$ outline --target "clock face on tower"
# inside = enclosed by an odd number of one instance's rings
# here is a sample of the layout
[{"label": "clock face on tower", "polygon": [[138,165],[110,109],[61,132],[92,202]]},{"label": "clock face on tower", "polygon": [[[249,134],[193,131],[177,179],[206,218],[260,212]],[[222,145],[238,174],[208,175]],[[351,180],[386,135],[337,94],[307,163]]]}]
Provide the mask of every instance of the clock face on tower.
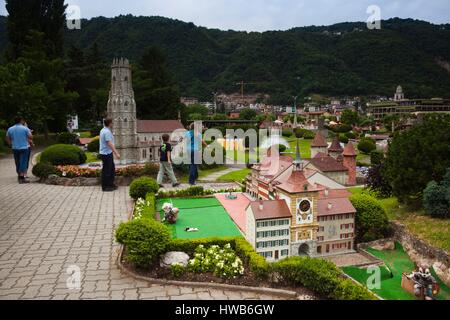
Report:
[{"label": "clock face on tower", "polygon": [[309,224],[313,222],[312,202],[308,199],[298,199],[297,202],[297,223],[300,224]]}]

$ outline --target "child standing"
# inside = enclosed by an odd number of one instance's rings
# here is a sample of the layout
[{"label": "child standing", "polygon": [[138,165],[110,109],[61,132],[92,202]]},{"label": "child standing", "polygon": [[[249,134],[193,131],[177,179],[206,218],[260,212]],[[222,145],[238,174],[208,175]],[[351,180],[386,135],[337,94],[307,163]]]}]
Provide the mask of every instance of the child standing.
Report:
[{"label": "child standing", "polygon": [[172,153],[172,145],[169,143],[170,137],[167,133],[162,136],[163,143],[160,148],[160,168],[157,179],[157,183],[162,187],[163,178],[166,173],[171,180],[173,188],[180,185],[177,180],[174,173],[172,166],[171,151]]}]

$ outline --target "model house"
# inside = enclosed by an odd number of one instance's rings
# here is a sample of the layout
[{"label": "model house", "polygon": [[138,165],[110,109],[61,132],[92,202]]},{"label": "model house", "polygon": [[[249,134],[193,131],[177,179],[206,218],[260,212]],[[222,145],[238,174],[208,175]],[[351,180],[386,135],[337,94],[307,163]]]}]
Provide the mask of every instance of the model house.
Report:
[{"label": "model house", "polygon": [[[299,146],[297,145],[296,157],[294,161],[288,157],[281,157],[277,159],[270,154],[260,163],[254,166],[251,174],[248,178],[247,193],[255,199],[246,209],[246,238],[260,254],[270,260],[277,260],[289,256],[306,256],[317,257],[354,252],[354,232],[356,211],[349,199],[350,194],[343,185],[319,171],[310,165],[310,160],[301,160]],[[353,145],[349,145],[342,153],[352,154]]]}]

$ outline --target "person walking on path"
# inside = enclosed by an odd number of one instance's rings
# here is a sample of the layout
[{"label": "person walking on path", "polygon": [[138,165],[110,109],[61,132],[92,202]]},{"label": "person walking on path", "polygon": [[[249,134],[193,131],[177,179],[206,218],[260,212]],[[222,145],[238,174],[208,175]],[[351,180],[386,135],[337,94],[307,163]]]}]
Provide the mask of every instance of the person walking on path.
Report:
[{"label": "person walking on path", "polygon": [[157,181],[160,187],[164,187],[162,185],[165,173],[167,174],[171,181],[174,188],[180,185],[178,182],[173,170],[172,163],[171,152],[172,154],[172,145],[169,143],[170,137],[167,133],[162,136],[163,143],[160,149],[160,169],[158,174]]},{"label": "person walking on path", "polygon": [[29,183],[29,180],[26,178],[29,166],[29,162],[31,149],[31,145],[33,145],[33,138],[30,129],[25,126],[25,121],[20,117],[15,118],[15,125],[9,128],[6,135],[6,140],[9,146],[12,147],[16,167],[16,171],[18,176],[18,180],[19,184]]},{"label": "person walking on path", "polygon": [[104,127],[100,133],[100,145],[99,152],[101,156],[102,162],[102,173],[101,177],[102,183],[102,190],[105,192],[110,192],[115,191],[118,187],[114,184],[115,176],[115,169],[114,156],[118,159],[120,159],[120,155],[116,149],[114,143],[114,137],[112,131],[113,125],[113,121],[110,119],[105,119],[104,122]]},{"label": "person walking on path", "polygon": [[201,133],[196,130],[195,122],[190,125],[190,130],[186,134],[186,138],[187,142],[186,149],[188,154],[190,154],[189,184],[192,186],[196,185],[196,181],[199,177],[198,172],[198,164],[201,163],[201,156],[200,158],[201,146],[207,147],[206,142],[202,138]]}]

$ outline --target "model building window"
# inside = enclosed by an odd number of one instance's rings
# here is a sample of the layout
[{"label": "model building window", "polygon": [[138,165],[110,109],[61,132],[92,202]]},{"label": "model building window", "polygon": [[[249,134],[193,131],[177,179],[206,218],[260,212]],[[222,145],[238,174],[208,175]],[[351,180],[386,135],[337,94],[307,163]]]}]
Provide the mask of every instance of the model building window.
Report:
[{"label": "model building window", "polygon": [[287,250],[282,250],[281,252],[281,256],[283,256],[284,257],[289,255],[289,250],[285,249]]}]

